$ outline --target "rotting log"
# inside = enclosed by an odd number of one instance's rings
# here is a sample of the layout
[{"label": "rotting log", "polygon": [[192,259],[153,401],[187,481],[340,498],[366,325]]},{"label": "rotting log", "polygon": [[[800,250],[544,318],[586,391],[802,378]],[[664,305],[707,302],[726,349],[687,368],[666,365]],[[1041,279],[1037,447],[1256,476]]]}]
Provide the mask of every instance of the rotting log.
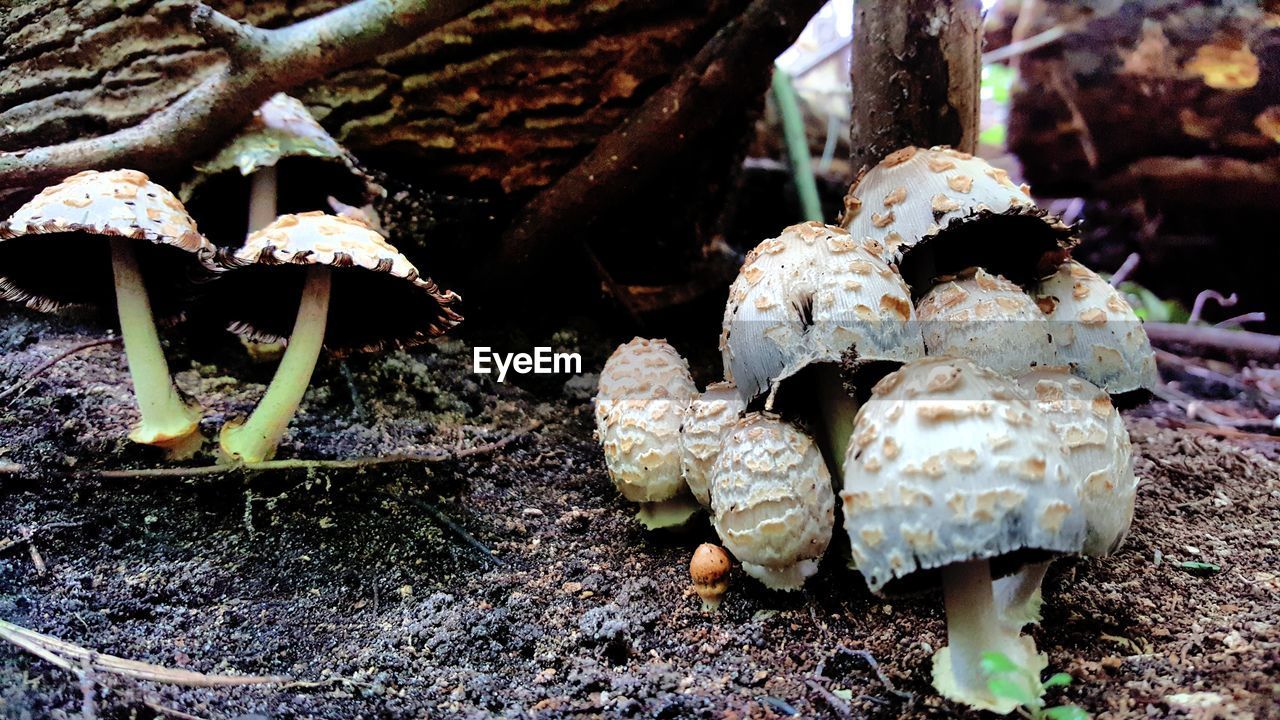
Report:
[{"label": "rotting log", "polygon": [[945,144],[970,153],[976,148],[979,129],[982,25],[981,4],[976,0],[861,0],[856,3],[851,70],[853,97],[851,129],[851,166],[854,171],[871,166],[896,149],[909,145],[926,146]]}]

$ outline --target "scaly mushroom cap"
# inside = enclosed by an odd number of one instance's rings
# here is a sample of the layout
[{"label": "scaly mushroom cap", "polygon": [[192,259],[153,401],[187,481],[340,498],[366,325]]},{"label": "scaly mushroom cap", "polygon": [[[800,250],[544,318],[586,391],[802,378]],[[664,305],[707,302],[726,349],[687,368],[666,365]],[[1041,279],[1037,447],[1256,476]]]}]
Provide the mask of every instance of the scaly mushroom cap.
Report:
[{"label": "scaly mushroom cap", "polygon": [[1030,296],[1019,287],[999,275],[992,275],[981,269],[972,269],[934,287],[917,305],[917,316],[921,325],[928,354],[963,357],[1004,375],[1017,376],[1038,365],[1053,364],[1054,349],[1050,342],[1046,319]]},{"label": "scaly mushroom cap", "polygon": [[159,322],[179,318],[185,289],[203,273],[198,258],[214,251],[174,195],[137,170],[84,171],[44,190],[0,225],[0,297],[46,312],[73,305],[115,306],[115,290],[108,236],[138,239],[136,254],[147,283],[153,314]]},{"label": "scaly mushroom cap", "polygon": [[[966,560],[990,559],[998,569],[1013,569],[1028,554],[1080,552],[1085,536],[1085,520],[1076,485],[1068,470],[1062,444],[1045,417],[1014,382],[964,359],[937,357],[910,363],[881,381],[858,416],[848,450],[841,497],[854,560],[873,592],[881,592],[889,582]],[[914,586],[934,580],[926,572],[906,585]]]},{"label": "scaly mushroom cap", "polygon": [[834,521],[834,501],[830,475],[817,446],[807,435],[770,414],[750,413],[733,425],[712,468],[710,494],[714,525],[725,547],[742,563],[744,571],[775,589],[798,589],[817,569],[817,562],[829,544]]},{"label": "scaly mushroom cap", "polygon": [[1005,171],[971,155],[943,147],[925,149],[907,147],[894,152],[857,178],[847,194],[841,225],[858,238],[870,238],[889,248],[891,261],[900,263],[902,274],[919,294],[929,289],[934,278],[973,266],[983,266],[1021,283],[1049,275],[1076,241],[1068,225],[1035,206],[1027,187],[1015,185]]},{"label": "scaly mushroom cap", "polygon": [[1124,422],[1106,392],[1089,382],[1074,376],[1065,368],[1038,369],[1019,378],[1018,384],[1031,395],[1062,441],[1066,452],[1068,474],[1079,486],[1088,531],[1082,552],[1089,555],[1106,555],[1118,548],[1127,534],[1133,517],[1137,480],[1134,472],[1130,439]]},{"label": "scaly mushroom cap", "polygon": [[213,261],[223,278],[213,286],[217,301],[210,303],[230,321],[233,331],[259,341],[276,341],[289,337],[295,320],[307,265],[326,265],[334,270],[324,346],[332,352],[376,351],[388,346],[410,346],[447,332],[463,319],[454,309],[461,298],[451,291],[443,291],[428,278],[421,277],[416,267],[382,236],[358,220],[316,212],[284,216],[251,236],[239,250],[219,249]]},{"label": "scaly mushroom cap", "polygon": [[1113,396],[1140,390],[1149,392],[1158,382],[1154,353],[1141,321],[1120,293],[1094,272],[1077,262],[1071,261],[1061,266],[1055,275],[1032,289],[1032,295],[1050,321],[1050,329],[1060,363],[1070,365],[1076,374],[1103,388]]},{"label": "scaly mushroom cap", "polygon": [[328,207],[326,197],[333,196],[352,205],[362,205],[385,193],[384,189],[358,167],[353,156],[324,130],[300,101],[279,92],[260,107],[239,134],[209,160],[195,166],[196,173],[180,188],[180,197],[211,231],[218,229],[239,240],[245,232],[231,228],[232,220],[239,229],[245,218],[227,208],[243,208],[247,204],[249,188],[247,177],[265,168],[277,167],[282,176],[278,180],[278,205],[282,213],[317,210]]},{"label": "scaly mushroom cap", "polygon": [[685,481],[696,500],[703,506],[710,506],[709,476],[714,462],[722,447],[724,437],[745,410],[745,406],[735,386],[728,382],[719,382],[708,386],[705,392],[695,398],[686,411],[681,434],[682,466]]},{"label": "scaly mushroom cap", "polygon": [[698,395],[686,361],[666,341],[635,338],[616,349],[602,369],[595,405],[595,420],[610,476],[622,495],[633,502],[661,502],[677,496],[686,486],[682,477],[680,429],[687,409]]},{"label": "scaly mushroom cap", "polygon": [[750,252],[730,289],[720,343],[726,377],[735,383],[745,403],[776,388],[779,383],[814,362],[839,362],[850,352],[861,360],[902,362],[923,356],[924,348],[907,287],[892,266],[883,258],[884,248],[875,242],[858,241],[839,228],[812,222],[787,227],[778,238],[764,241]]}]

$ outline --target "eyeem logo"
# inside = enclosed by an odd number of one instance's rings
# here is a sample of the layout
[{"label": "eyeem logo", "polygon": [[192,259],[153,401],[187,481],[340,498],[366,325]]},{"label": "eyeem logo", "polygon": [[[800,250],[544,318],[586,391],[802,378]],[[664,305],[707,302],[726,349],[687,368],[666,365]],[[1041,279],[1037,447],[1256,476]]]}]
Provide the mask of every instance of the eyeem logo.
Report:
[{"label": "eyeem logo", "polygon": [[550,347],[535,347],[533,353],[497,353],[487,346],[473,347],[473,372],[477,374],[493,374],[496,369],[498,383],[503,383],[509,370],[519,374],[581,374],[582,362],[580,353],[554,353]]}]

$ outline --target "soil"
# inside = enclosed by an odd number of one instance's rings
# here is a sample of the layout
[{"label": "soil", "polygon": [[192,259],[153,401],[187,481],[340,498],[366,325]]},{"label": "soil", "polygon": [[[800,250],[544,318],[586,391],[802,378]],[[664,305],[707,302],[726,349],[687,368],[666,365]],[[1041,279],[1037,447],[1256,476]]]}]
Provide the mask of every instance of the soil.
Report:
[{"label": "soil", "polygon": [[[0,537],[19,540],[0,553],[0,619],[102,652],[202,673],[285,675],[290,684],[220,688],[174,687],[95,674],[88,683],[4,643],[0,648],[0,714],[9,718],[147,718],[160,716],[216,718],[621,717],[965,717],[964,710],[935,696],[928,683],[930,656],[946,641],[940,596],[876,599],[835,548],[804,592],[771,593],[737,571],[721,611],[706,615],[688,584],[687,563],[694,546],[715,537],[704,520],[680,534],[646,534],[612,487],[592,435],[590,375],[501,384],[470,373],[470,345],[487,340],[467,336],[407,352],[322,366],[280,456],[324,459],[450,452],[510,439],[487,453],[438,462],[190,477],[99,478],[98,471],[162,466],[159,458],[122,440],[134,417],[127,373],[117,345],[101,345],[60,361],[0,409]],[[1157,404],[1130,416],[1141,481],[1133,533],[1111,558],[1058,560],[1046,580],[1043,624],[1031,631],[1053,670],[1072,674],[1072,686],[1050,691],[1049,704],[1075,703],[1097,717],[1280,718],[1280,473],[1273,443],[1258,434],[1216,437],[1186,426],[1171,430],[1168,409]],[[208,429],[253,407],[273,366],[251,363],[234,341],[213,343],[175,342],[170,352],[180,388],[205,403]],[[46,359],[104,332],[91,318],[52,318],[16,311],[0,332],[0,389]],[[588,329],[561,330],[545,343],[582,352],[586,370],[597,370],[615,341]]]}]

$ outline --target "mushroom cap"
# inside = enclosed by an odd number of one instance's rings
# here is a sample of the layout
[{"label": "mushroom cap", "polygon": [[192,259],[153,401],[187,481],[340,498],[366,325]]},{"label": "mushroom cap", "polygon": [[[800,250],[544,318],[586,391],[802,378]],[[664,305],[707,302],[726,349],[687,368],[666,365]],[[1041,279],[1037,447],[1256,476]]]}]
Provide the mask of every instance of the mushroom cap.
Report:
[{"label": "mushroom cap", "polygon": [[726,377],[735,383],[745,403],[776,388],[778,384],[815,362],[839,362],[852,352],[859,360],[904,362],[924,355],[923,342],[906,285],[883,256],[884,248],[875,242],[858,241],[842,229],[811,221],[786,228],[779,237],[761,242],[748,255],[729,292],[720,342]]},{"label": "mushroom cap", "polygon": [[325,347],[335,353],[380,350],[388,346],[410,346],[447,332],[463,319],[454,309],[461,298],[451,291],[443,291],[428,278],[421,277],[416,267],[382,236],[358,220],[316,212],[282,216],[251,236],[239,250],[219,249],[213,261],[223,277],[214,286],[217,311],[230,322],[233,331],[257,341],[275,341],[287,338],[292,332],[307,266],[322,265],[332,268],[333,274]]},{"label": "mushroom cap", "polygon": [[984,266],[1021,284],[1047,275],[1077,241],[1068,225],[1036,206],[1027,187],[1015,185],[1005,171],[980,158],[945,147],[922,148],[906,147],[894,152],[857,177],[846,196],[841,224],[857,238],[870,238],[889,248],[891,261],[900,263],[902,274],[919,293],[929,289],[933,278],[972,266]]},{"label": "mushroom cap", "polygon": [[989,558],[1001,572],[1047,553],[1079,553],[1085,539],[1085,519],[1077,487],[1069,471],[1062,444],[1046,417],[1014,382],[962,358],[936,357],[910,363],[881,381],[859,413],[849,445],[841,497],[854,560],[873,592],[882,593],[887,583],[913,576],[905,587],[933,583],[936,573],[928,572],[956,562]]},{"label": "mushroom cap", "polygon": [[105,239],[115,237],[137,240],[135,256],[147,281],[153,315],[161,321],[179,318],[187,288],[204,273],[199,260],[215,250],[174,195],[136,170],[84,171],[44,190],[0,225],[0,298],[23,303],[36,310],[53,311],[71,305],[115,306],[115,289],[109,243]]},{"label": "mushroom cap", "polygon": [[1154,354],[1142,323],[1121,293],[1091,270],[1077,262],[1071,261],[1062,265],[1054,275],[1032,289],[1032,294],[1050,321],[1050,328],[1059,363],[1070,365],[1076,374],[1103,388],[1113,396],[1136,391],[1149,391],[1156,387],[1158,379]]},{"label": "mushroom cap", "polygon": [[725,547],[743,564],[743,570],[775,589],[796,589],[817,570],[817,561],[829,545],[834,521],[834,500],[830,475],[817,444],[801,431],[770,414],[749,413],[731,427],[711,474],[711,503],[713,523]]},{"label": "mushroom cap", "polygon": [[[243,236],[244,213],[227,213],[227,208],[247,208],[249,186],[247,177],[265,168],[276,167],[281,176],[278,183],[278,205],[281,213],[327,209],[326,198],[331,195],[352,205],[362,205],[385,193],[384,189],[358,167],[354,157],[324,130],[300,101],[283,93],[278,93],[259,107],[242,130],[209,160],[195,166],[195,174],[182,185],[179,194],[194,215],[200,218],[210,231],[220,230],[237,240]],[[216,238],[223,232],[214,232]]]},{"label": "mushroom cap", "polygon": [[723,438],[745,410],[745,406],[735,386],[729,382],[718,382],[707,387],[706,391],[696,397],[686,410],[681,434],[682,466],[685,481],[696,500],[703,506],[710,506],[709,475],[723,444]]},{"label": "mushroom cap", "polygon": [[607,361],[601,373],[594,411],[598,436],[603,448],[608,471],[620,493],[632,502],[660,502],[677,496],[686,486],[682,476],[680,430],[687,408],[698,394],[687,363],[666,340],[650,340],[637,337],[617,348]]},{"label": "mushroom cap", "polygon": [[1020,288],[1002,277],[976,267],[937,285],[922,298],[916,309],[928,354],[966,358],[1004,375],[1017,376],[1038,365],[1053,364],[1055,351],[1050,341],[1046,319],[1030,296]]},{"label": "mushroom cap", "polygon": [[1086,380],[1073,376],[1067,368],[1054,367],[1035,370],[1020,377],[1018,383],[1034,400],[1062,441],[1065,449],[1069,476],[1079,484],[1087,528],[1083,553],[1089,555],[1106,555],[1118,548],[1127,534],[1132,521],[1137,484],[1133,463],[1130,439],[1123,419],[1112,403],[1106,392]]}]

